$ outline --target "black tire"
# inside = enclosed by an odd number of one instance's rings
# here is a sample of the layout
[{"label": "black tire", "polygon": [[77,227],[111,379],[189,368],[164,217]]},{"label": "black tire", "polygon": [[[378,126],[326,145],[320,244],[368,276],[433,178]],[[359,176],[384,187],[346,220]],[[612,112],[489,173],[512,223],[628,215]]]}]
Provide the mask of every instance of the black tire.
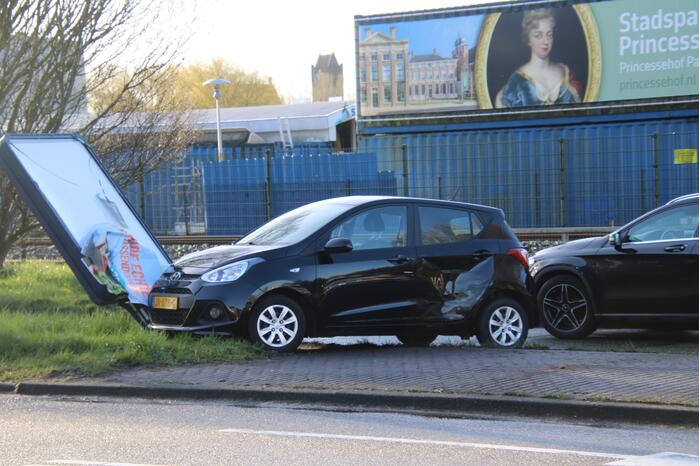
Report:
[{"label": "black tire", "polygon": [[397,337],[401,343],[405,346],[412,347],[427,347],[435,340],[438,335],[435,332],[430,334],[418,335],[407,335],[405,334],[397,335]]},{"label": "black tire", "polygon": [[541,321],[544,328],[552,335],[561,339],[579,339],[588,336],[596,329],[596,325],[592,302],[583,283],[577,278],[567,275],[560,275],[547,280],[540,288],[537,295],[537,302]]},{"label": "black tire", "polygon": [[500,298],[490,302],[483,310],[479,318],[479,325],[477,333],[477,338],[481,346],[500,348],[517,348],[523,346],[527,338],[529,327],[529,322],[527,313],[523,306],[515,300],[508,298]]},{"label": "black tire", "polygon": [[249,335],[252,341],[261,344],[265,349],[280,352],[294,352],[300,344],[305,334],[306,328],[306,321],[304,313],[300,305],[291,298],[280,295],[270,295],[260,300],[254,307],[249,317],[248,326]]}]

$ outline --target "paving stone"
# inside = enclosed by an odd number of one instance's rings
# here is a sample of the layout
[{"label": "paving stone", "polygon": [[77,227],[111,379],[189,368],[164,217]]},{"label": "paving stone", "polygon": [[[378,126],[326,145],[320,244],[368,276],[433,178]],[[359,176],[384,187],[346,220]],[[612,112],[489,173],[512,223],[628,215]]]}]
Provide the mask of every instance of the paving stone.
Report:
[{"label": "paving stone", "polygon": [[106,382],[136,385],[157,386],[167,384],[222,388],[266,387],[347,390],[361,390],[446,392],[588,399],[682,403],[698,406],[698,359],[696,355],[671,354],[533,350],[505,350],[464,347],[407,348],[408,347],[347,348],[343,350],[308,350],[288,355],[274,355],[269,358],[253,361],[157,368],[141,368],[116,373],[101,379]]}]

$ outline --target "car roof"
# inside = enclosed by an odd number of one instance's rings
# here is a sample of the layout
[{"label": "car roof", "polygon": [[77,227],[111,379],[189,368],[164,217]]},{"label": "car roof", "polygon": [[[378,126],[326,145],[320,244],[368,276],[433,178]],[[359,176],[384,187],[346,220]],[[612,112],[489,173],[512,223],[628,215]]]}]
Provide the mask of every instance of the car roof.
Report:
[{"label": "car roof", "polygon": [[318,202],[319,204],[323,203],[334,204],[341,204],[358,206],[375,202],[396,200],[417,203],[427,203],[445,206],[463,207],[467,207],[496,212],[501,212],[501,209],[494,207],[455,201],[433,199],[412,197],[392,196],[380,196],[358,195],[356,196],[349,196],[326,199]]},{"label": "car roof", "polygon": [[666,203],[666,205],[672,204],[688,200],[698,199],[698,193],[692,193],[694,194],[689,194],[681,196],[678,197],[673,199]]}]

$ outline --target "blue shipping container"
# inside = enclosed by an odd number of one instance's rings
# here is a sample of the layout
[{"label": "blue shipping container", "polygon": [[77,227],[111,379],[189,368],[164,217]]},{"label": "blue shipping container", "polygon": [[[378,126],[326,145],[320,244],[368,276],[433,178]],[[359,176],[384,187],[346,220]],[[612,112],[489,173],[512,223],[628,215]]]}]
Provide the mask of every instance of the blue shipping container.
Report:
[{"label": "blue shipping container", "polygon": [[416,128],[409,134],[397,134],[387,131],[382,134],[360,136],[360,151],[377,153],[380,168],[395,172],[400,194],[423,197],[449,199],[495,206],[504,210],[509,223],[516,227],[574,227],[620,225],[677,196],[698,191],[698,164],[676,164],[675,149],[698,149],[698,115],[689,117],[634,121],[611,121],[599,123],[567,124],[563,118],[558,125],[505,128],[494,128],[484,124],[467,130],[430,132]]}]

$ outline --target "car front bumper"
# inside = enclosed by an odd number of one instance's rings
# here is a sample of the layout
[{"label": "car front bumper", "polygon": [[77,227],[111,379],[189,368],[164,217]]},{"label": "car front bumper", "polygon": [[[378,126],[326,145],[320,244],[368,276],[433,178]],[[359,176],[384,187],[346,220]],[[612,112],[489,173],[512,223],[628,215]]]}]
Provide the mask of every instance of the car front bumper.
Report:
[{"label": "car front bumper", "polygon": [[[150,323],[148,327],[152,329],[173,332],[211,333],[211,331],[222,330],[226,327],[234,327],[240,319],[252,290],[242,281],[233,283],[210,285],[204,284],[198,279],[173,282],[167,280],[156,282],[149,297],[148,312],[150,316]],[[155,308],[154,303],[156,297],[177,298],[177,305],[169,309]],[[219,317],[215,318],[210,315],[211,308],[218,308],[221,312]]]}]

